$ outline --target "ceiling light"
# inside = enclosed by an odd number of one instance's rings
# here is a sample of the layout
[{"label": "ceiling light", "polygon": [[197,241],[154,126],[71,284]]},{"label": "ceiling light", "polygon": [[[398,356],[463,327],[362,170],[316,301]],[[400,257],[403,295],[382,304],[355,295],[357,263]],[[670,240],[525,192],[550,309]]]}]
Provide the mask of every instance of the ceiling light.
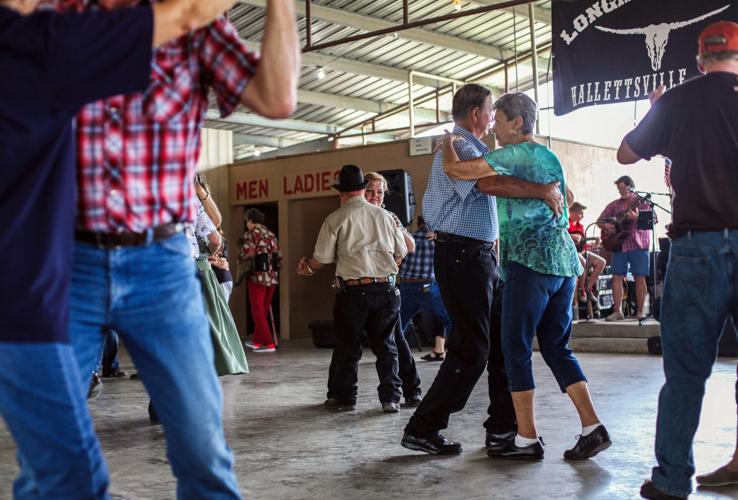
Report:
[{"label": "ceiling light", "polygon": [[316,77],[321,80],[325,78],[326,74],[323,67],[322,66],[318,66],[316,72]]},{"label": "ceiling light", "polygon": [[461,1],[463,0],[452,0],[452,2],[454,10],[459,11],[462,9],[462,5]]},{"label": "ceiling light", "polygon": [[257,149],[255,149],[253,153],[254,158],[255,157],[259,157],[261,154],[261,150]]}]

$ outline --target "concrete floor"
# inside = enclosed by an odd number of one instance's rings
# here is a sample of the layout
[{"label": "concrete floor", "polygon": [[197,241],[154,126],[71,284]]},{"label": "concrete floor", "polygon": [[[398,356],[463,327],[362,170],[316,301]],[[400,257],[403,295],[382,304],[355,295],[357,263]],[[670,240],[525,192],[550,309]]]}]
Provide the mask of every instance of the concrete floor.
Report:
[{"label": "concrete floor", "polygon": [[[652,450],[658,389],[662,383],[661,358],[642,355],[584,354],[578,356],[590,381],[595,403],[614,440],[613,446],[596,458],[582,463],[566,463],[561,456],[579,431],[575,410],[557,390],[554,380],[538,354],[534,355],[538,388],[537,409],[540,431],[547,443],[545,460],[538,463],[510,463],[487,459],[483,444],[487,401],[485,380],[478,384],[465,410],[453,417],[446,436],[463,441],[465,452],[459,457],[438,458],[406,450],[398,444],[411,409],[396,415],[383,415],[376,398],[376,376],[370,352],[361,363],[359,403],[356,413],[333,414],[322,408],[330,351],[296,343],[273,354],[249,354],[251,375],[224,378],[226,432],[236,459],[236,471],[244,496],[253,499],[378,499],[383,498],[433,499],[594,498],[613,499],[638,498],[638,489],[654,462]],[[149,424],[146,412],[147,397],[140,383],[126,379],[106,381],[103,396],[89,404],[111,469],[113,496],[126,499],[173,499],[176,485],[167,464],[162,428]],[[718,360],[708,389],[695,448],[698,474],[718,467],[731,455],[735,441],[736,414],[733,399],[735,360]],[[0,499],[10,498],[11,484],[16,472],[13,442],[0,423]],[[738,498],[738,488],[712,491],[699,490],[693,498]],[[430,385],[438,365],[419,361],[424,388]],[[130,370],[130,362],[123,357],[123,367]]]}]

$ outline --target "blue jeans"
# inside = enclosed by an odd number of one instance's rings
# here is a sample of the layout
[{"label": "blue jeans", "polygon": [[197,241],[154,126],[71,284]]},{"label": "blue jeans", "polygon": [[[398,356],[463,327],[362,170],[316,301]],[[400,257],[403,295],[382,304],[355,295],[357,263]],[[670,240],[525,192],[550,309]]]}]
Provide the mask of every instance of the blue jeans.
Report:
[{"label": "blue jeans", "polygon": [[661,331],[665,382],[659,397],[655,450],[658,466],[653,469],[652,478],[654,485],[661,491],[678,496],[686,496],[692,491],[691,478],[695,471],[692,449],[693,439],[698,426],[706,382],[709,377],[718,352],[718,346],[722,328],[727,316],[738,318],[738,231],[691,233],[673,241],[665,281],[661,312]]},{"label": "blue jeans", "polygon": [[444,326],[444,337],[447,337],[451,330],[452,326],[451,320],[443,304],[439,287],[436,282],[428,283],[421,283],[400,283],[399,287],[401,294],[401,301],[400,318],[402,331],[404,332],[413,316],[421,309],[428,311],[441,320]]},{"label": "blue jeans", "polygon": [[17,444],[21,472],[13,487],[14,499],[108,499],[108,471],[87,409],[86,394],[89,378],[82,383],[72,347],[66,344],[48,343],[36,344],[0,343],[0,410],[10,432]]},{"label": "blue jeans", "polygon": [[564,277],[542,274],[515,262],[508,262],[506,269],[506,278],[503,290],[502,315],[502,347],[510,391],[514,392],[531,390],[535,388],[532,369],[532,339],[537,335],[541,355],[553,373],[562,391],[572,384],[587,380],[568,346],[572,325],[572,305],[576,282],[576,277]]},{"label": "blue jeans", "polygon": [[70,331],[84,386],[100,358],[102,344],[107,330],[112,329],[121,336],[148,392],[164,428],[167,441],[167,456],[177,480],[177,498],[240,498],[238,486],[232,470],[232,454],[225,441],[221,417],[222,393],[215,369],[213,347],[196,266],[190,255],[190,246],[183,233],[164,240],[144,246],[105,250],[86,244],[76,243],[70,301]]}]

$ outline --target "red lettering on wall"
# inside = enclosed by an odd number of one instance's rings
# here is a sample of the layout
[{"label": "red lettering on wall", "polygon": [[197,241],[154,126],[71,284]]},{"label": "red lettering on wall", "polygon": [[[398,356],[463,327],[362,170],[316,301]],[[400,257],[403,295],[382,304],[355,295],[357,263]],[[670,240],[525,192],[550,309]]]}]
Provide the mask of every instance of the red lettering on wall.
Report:
[{"label": "red lettering on wall", "polygon": [[326,191],[330,189],[330,172],[322,172],[320,175],[321,178],[319,190],[324,191]]},{"label": "red lettering on wall", "polygon": [[288,180],[286,176],[284,177],[283,178],[283,191],[284,195],[289,195],[294,193],[288,188]]},{"label": "red lettering on wall", "polygon": [[259,180],[255,180],[245,181],[236,185],[236,200],[246,199],[251,200],[269,197],[269,183],[268,179],[261,179]]},{"label": "red lettering on wall", "polygon": [[236,199],[239,200],[243,198],[246,198],[246,182],[244,182],[236,185]]},{"label": "red lettering on wall", "polygon": [[315,176],[320,175],[318,174],[308,174],[305,176],[304,183],[304,192],[313,192],[315,185]]}]

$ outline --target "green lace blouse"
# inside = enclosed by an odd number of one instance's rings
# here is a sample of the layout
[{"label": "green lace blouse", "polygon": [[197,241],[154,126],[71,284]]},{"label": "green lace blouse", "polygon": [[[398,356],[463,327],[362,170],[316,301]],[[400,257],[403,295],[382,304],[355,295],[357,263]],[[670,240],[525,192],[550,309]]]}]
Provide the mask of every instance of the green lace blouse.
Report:
[{"label": "green lace blouse", "polygon": [[[525,198],[517,199],[497,197],[500,237],[500,268],[504,276],[505,269],[508,262],[516,262],[542,274],[566,277],[579,276],[583,271],[573,242],[568,233],[568,208],[565,207],[563,215],[557,219],[552,211],[542,200]],[[535,143],[528,142],[496,149],[483,157],[498,174],[514,177],[536,183],[546,184],[559,180],[562,193],[566,193],[566,182],[561,164],[555,154],[545,146]]]}]

